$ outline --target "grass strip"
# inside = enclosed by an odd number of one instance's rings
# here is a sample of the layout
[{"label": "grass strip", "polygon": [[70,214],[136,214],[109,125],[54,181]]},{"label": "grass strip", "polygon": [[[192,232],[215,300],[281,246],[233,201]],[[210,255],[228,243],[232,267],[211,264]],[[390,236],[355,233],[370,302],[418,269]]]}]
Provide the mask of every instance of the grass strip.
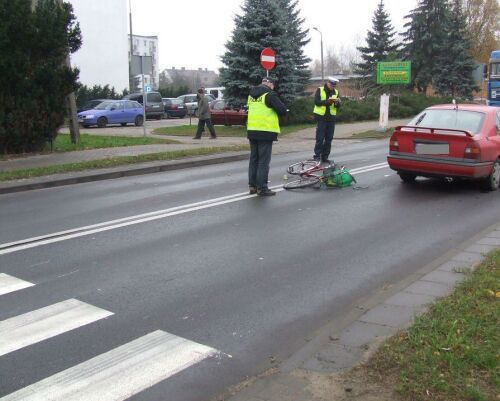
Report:
[{"label": "grass strip", "polygon": [[[59,134],[56,139],[53,145],[53,151],[59,152],[63,152],[83,150],[103,148],[144,145],[157,144],[167,144],[180,143],[177,141],[169,139],[145,137],[108,136],[85,134],[80,134],[80,144],[76,145],[71,143],[71,138],[69,134]],[[48,144],[45,149],[50,151],[50,144]]]},{"label": "grass strip", "polygon": [[354,133],[352,136],[353,139],[378,139],[389,138],[392,134],[394,130],[393,128],[388,128],[388,129],[384,131],[373,130],[363,131],[365,132]]},{"label": "grass strip", "polygon": [[500,387],[500,329],[500,248],[489,254],[483,263],[458,286],[452,295],[441,299],[431,306],[428,312],[418,318],[411,327],[388,340],[371,359],[367,367],[370,375],[378,380],[395,381],[397,390],[404,400],[421,401],[425,400],[442,401],[456,400],[481,401],[499,400]]},{"label": "grass strip", "polygon": [[82,170],[108,168],[125,165],[155,161],[180,159],[188,157],[198,156],[235,151],[244,151],[249,150],[249,145],[232,145],[232,146],[201,148],[147,154],[132,156],[123,156],[83,162],[66,164],[35,168],[0,172],[0,181],[6,181],[18,179],[22,179],[62,173],[82,171]]},{"label": "grass strip", "polygon": [[[192,136],[195,134],[197,126],[195,125],[179,125],[181,126],[162,127],[154,130],[155,134],[163,135],[184,136]],[[221,126],[217,125],[215,128],[217,136],[224,137],[246,137],[247,133],[247,129],[246,126]],[[281,127],[281,136],[293,133],[303,129],[314,127],[314,124],[295,124]]]}]

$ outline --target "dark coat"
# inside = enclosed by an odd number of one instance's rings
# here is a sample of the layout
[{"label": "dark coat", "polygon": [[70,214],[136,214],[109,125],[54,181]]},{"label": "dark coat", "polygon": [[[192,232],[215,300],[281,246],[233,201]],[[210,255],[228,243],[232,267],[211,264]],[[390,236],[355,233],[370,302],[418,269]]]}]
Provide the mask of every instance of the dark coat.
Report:
[{"label": "dark coat", "polygon": [[[286,107],[283,103],[279,98],[276,92],[273,91],[268,87],[264,85],[259,85],[251,88],[249,95],[255,99],[259,98],[261,96],[266,93],[268,93],[265,99],[265,103],[267,107],[274,109],[279,116],[283,116],[286,115],[287,111]],[[247,138],[256,140],[265,141],[277,141],[277,133],[267,131],[247,130]]]}]

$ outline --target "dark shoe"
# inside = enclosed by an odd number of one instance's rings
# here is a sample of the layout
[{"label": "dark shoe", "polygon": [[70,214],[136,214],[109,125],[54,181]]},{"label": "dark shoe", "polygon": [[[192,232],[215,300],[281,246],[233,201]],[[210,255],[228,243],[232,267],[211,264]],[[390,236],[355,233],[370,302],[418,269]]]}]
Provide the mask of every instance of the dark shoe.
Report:
[{"label": "dark shoe", "polygon": [[217,139],[217,137],[215,136],[211,136],[210,139]]},{"label": "dark shoe", "polygon": [[276,192],[269,189],[265,189],[261,190],[258,190],[257,193],[258,196],[272,196],[276,195]]},{"label": "dark shoe", "polygon": [[249,193],[250,195],[258,193],[257,192],[257,188],[253,186],[249,186]]},{"label": "dark shoe", "polygon": [[193,137],[192,139],[197,140],[201,140],[201,137],[195,137],[197,136]]},{"label": "dark shoe", "polygon": [[330,164],[334,164],[327,158],[322,158],[322,163],[326,163],[332,165]]},{"label": "dark shoe", "polygon": [[320,161],[320,157],[318,156],[313,156],[312,160],[315,161]]}]

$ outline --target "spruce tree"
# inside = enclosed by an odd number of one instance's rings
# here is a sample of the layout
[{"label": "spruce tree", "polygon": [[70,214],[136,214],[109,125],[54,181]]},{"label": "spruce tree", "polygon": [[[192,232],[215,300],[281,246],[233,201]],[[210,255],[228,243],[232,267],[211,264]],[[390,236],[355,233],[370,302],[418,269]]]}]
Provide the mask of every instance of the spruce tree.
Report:
[{"label": "spruce tree", "polygon": [[404,33],[405,49],[404,47],[405,58],[412,62],[412,85],[417,88],[419,92],[425,92],[427,88],[432,82],[437,70],[437,63],[441,54],[446,51],[447,41],[447,34],[444,28],[449,20],[449,7],[446,0],[420,0],[417,6],[406,18],[410,20],[404,26],[408,29]]},{"label": "spruce tree", "polygon": [[375,84],[377,63],[385,61],[393,60],[397,57],[397,53],[399,49],[399,45],[396,41],[395,36],[396,34],[392,25],[388,14],[385,10],[383,0],[381,0],[375,12],[372,20],[373,26],[371,31],[368,31],[366,39],[366,46],[357,48],[363,61],[355,65],[354,72],[361,75],[366,79],[367,83]]},{"label": "spruce tree", "polygon": [[472,75],[475,68],[475,63],[470,53],[471,51],[472,42],[466,27],[466,20],[462,11],[461,0],[453,0],[452,7],[449,20],[445,27],[447,34],[444,45],[445,50],[438,56],[438,60],[436,64],[436,73],[433,86],[437,92],[443,95],[448,95],[470,99],[472,96],[472,92],[476,85]]},{"label": "spruce tree", "polygon": [[232,104],[246,104],[250,87],[259,84],[266,73],[260,64],[260,54],[263,48],[268,47],[272,48],[276,54],[276,66],[269,74],[278,80],[277,90],[284,101],[289,104],[297,97],[302,95],[309,78],[308,64],[310,60],[304,55],[303,46],[308,43],[307,30],[301,29],[304,20],[300,18],[297,8],[298,0],[246,0],[242,8],[242,14],[235,17],[235,26],[231,38],[226,44],[226,51],[221,60],[225,66],[220,71],[220,84],[225,87],[224,97]]},{"label": "spruce tree", "polygon": [[32,9],[32,0],[11,0],[0,2],[0,98],[0,153],[28,152],[41,149],[50,140],[55,138],[58,130],[64,121],[66,96],[77,89],[78,70],[67,67],[65,63],[68,52],[75,52],[81,46],[81,35],[70,4],[66,3],[59,4],[57,0],[38,0]]}]

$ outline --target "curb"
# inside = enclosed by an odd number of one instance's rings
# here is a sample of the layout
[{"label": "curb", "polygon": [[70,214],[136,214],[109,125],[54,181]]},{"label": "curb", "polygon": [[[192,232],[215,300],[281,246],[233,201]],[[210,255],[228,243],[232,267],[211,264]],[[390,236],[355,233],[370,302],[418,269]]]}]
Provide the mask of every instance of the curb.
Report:
[{"label": "curb", "polygon": [[244,160],[248,158],[249,152],[231,152],[222,156],[218,155],[197,157],[179,160],[172,160],[161,162],[142,163],[138,166],[121,166],[114,168],[107,169],[98,173],[94,173],[89,170],[75,173],[67,173],[50,176],[19,180],[12,182],[4,183],[0,183],[0,195],[4,194],[69,185],[97,181],[154,173],[184,169],[189,168]]}]

